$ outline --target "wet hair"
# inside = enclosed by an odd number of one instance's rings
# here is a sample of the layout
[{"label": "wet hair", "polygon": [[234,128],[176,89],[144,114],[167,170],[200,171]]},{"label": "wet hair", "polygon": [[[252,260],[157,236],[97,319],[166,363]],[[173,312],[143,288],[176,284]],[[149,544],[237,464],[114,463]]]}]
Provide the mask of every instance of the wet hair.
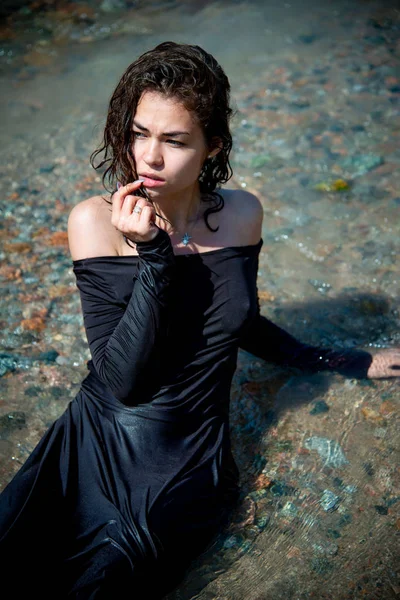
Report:
[{"label": "wet hair", "polygon": [[[232,138],[229,127],[232,110],[230,106],[230,85],[227,76],[214,57],[197,45],[181,44],[168,41],[143,54],[128,67],[122,76],[111,98],[102,143],[90,156],[90,162],[95,170],[106,166],[102,179],[103,186],[110,194],[115,191],[117,181],[124,185],[137,178],[136,165],[132,150],[132,122],[139,102],[144,92],[155,91],[178,100],[192,113],[202,129],[209,152],[217,146],[221,149],[216,156],[206,159],[198,178],[200,191],[203,199],[211,204],[204,213],[205,223],[210,230],[215,231],[208,223],[209,214],[222,210],[224,203],[223,197],[216,190],[230,179],[232,174],[229,157],[232,146]],[[94,164],[95,158],[104,152],[104,157],[98,165]],[[111,184],[112,190],[107,188],[106,180]]]}]

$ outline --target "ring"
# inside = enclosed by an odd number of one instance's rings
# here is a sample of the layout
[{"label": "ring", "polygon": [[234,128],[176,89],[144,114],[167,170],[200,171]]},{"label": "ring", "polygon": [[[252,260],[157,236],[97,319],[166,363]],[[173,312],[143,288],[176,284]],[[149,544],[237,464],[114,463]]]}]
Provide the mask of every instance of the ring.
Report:
[{"label": "ring", "polygon": [[136,213],[140,214],[142,212],[142,208],[138,206],[135,206],[133,210],[134,213]]}]

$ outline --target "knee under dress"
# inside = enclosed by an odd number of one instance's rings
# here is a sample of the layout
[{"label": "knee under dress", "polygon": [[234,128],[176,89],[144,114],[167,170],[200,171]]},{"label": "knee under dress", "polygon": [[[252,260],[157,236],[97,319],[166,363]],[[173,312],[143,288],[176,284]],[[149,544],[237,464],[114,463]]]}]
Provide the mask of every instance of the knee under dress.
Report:
[{"label": "knee under dress", "polygon": [[[258,258],[262,243],[219,249],[199,254],[174,255],[168,235],[161,230],[153,241],[138,244],[138,256],[104,256],[73,261],[91,356],[79,393],[49,430],[0,496],[0,557],[3,573],[15,573],[12,580],[13,598],[25,598],[38,592],[41,598],[86,600],[160,598],[175,586],[191,559],[205,547],[226,517],[238,494],[238,472],[231,453],[229,433],[229,409],[230,389],[239,346],[267,360],[318,370],[340,365],[340,356],[304,345],[260,315],[256,288]],[[347,360],[345,369],[360,368],[360,362]]]}]

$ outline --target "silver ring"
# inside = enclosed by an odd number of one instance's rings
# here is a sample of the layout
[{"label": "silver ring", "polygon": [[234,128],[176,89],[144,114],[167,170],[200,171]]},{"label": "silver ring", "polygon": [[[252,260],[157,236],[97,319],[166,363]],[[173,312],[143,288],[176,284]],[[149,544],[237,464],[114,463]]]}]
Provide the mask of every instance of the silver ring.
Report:
[{"label": "silver ring", "polygon": [[136,213],[140,214],[142,212],[142,208],[139,206],[135,206],[133,210],[134,213]]}]

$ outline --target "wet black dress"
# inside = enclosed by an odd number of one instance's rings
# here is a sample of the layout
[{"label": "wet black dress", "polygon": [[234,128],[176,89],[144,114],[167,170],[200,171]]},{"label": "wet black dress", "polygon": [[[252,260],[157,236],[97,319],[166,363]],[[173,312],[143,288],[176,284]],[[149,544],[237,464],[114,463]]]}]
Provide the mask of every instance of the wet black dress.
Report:
[{"label": "wet black dress", "polygon": [[81,299],[85,325],[92,358],[88,363],[89,373],[76,397],[47,433],[0,497],[0,542],[2,573],[17,574],[11,581],[14,599],[39,594],[40,598],[108,599],[160,598],[177,583],[190,559],[204,547],[224,520],[237,495],[238,475],[231,453],[229,435],[229,394],[239,346],[275,362],[313,367],[336,357],[304,345],[259,315],[256,283],[260,245],[225,248],[200,254],[174,256],[168,235],[161,231],[153,242],[138,244],[139,256],[89,258],[73,262]]}]

